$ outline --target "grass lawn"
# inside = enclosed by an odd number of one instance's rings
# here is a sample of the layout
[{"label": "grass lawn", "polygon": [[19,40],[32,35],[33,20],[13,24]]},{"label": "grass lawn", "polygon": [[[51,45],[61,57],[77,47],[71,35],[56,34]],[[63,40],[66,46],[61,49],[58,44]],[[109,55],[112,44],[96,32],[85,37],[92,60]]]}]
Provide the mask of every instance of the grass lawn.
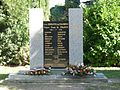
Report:
[{"label": "grass lawn", "polygon": [[0,74],[0,80],[4,79],[8,77],[8,74]]},{"label": "grass lawn", "polygon": [[111,78],[120,78],[120,70],[99,70],[96,72],[101,73],[103,73],[106,77]]}]

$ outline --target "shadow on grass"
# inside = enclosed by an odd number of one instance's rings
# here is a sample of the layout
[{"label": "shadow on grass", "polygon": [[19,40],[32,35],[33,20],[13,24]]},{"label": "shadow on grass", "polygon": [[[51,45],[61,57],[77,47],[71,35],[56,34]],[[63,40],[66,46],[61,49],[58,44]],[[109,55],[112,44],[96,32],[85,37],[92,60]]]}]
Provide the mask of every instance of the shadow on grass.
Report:
[{"label": "shadow on grass", "polygon": [[0,74],[0,80],[2,80],[8,77],[8,74]]}]

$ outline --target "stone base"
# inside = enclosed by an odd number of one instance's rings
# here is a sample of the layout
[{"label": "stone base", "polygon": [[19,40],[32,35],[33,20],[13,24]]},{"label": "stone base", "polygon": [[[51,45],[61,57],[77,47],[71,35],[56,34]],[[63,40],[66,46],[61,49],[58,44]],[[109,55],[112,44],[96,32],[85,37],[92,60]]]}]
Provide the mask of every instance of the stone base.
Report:
[{"label": "stone base", "polygon": [[56,71],[60,74],[41,75],[24,75],[19,73],[15,74],[9,74],[8,78],[6,78],[5,82],[8,83],[6,82],[17,83],[89,83],[104,82],[108,82],[108,80],[106,76],[105,77],[103,73],[96,73],[96,75],[94,76],[87,76],[83,77],[77,76],[70,76],[66,75],[68,76],[62,75],[61,75],[59,70],[53,71],[55,70],[52,71],[56,72]]}]

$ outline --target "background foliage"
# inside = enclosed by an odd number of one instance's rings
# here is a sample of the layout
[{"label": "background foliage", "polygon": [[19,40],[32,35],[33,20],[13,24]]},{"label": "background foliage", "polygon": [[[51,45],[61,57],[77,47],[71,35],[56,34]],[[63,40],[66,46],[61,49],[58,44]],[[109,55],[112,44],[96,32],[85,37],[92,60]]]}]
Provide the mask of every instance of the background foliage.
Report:
[{"label": "background foliage", "polygon": [[120,66],[120,0],[97,0],[89,7],[85,7],[84,10],[84,55],[85,63],[88,64],[92,64],[94,66]]},{"label": "background foliage", "polygon": [[29,7],[33,8],[37,8],[41,7],[45,10],[43,11],[44,13],[44,20],[49,20],[49,0],[27,0],[28,2],[26,3],[29,3]]},{"label": "background foliage", "polygon": [[[84,63],[88,65],[97,66],[120,66],[120,0],[95,0],[95,2],[83,6],[84,12]],[[69,19],[67,18],[68,12],[68,8],[78,8],[80,3],[79,0],[65,0],[65,5],[63,6],[56,6],[50,9],[52,10],[50,11],[51,15],[50,20],[53,21],[66,21]]]},{"label": "background foliage", "polygon": [[[44,9],[45,19],[46,19],[49,17],[47,16],[49,12],[47,12],[48,7],[48,3],[47,0],[42,0],[39,2],[37,1],[36,3],[32,2],[29,1],[31,0],[1,0],[0,3],[0,64],[3,65],[8,65],[12,66],[19,65],[24,65],[29,64],[29,40],[28,23],[28,11],[29,7],[33,7],[35,3],[37,5],[39,5],[39,3],[41,8],[42,6],[45,10]],[[39,6],[35,6],[37,7]]]},{"label": "background foliage", "polygon": [[80,0],[65,0],[65,5],[63,6],[57,5],[56,4],[54,8],[53,6],[50,10],[50,20],[53,21],[68,21],[68,9],[71,8],[79,8],[80,2]]},{"label": "background foliage", "polygon": [[[120,66],[120,0],[95,0],[92,5],[86,6],[83,7],[84,11],[84,60],[85,64],[86,64],[94,66]],[[33,0],[1,0],[0,3],[0,64],[3,65],[24,65],[29,64],[29,41],[28,34],[29,36],[28,29],[28,7],[43,7],[44,9],[45,20],[48,20],[49,11],[48,10],[48,1],[50,0],[34,0],[34,2],[31,1]],[[50,9],[50,14],[51,12],[50,19],[52,21],[68,21],[68,9],[71,8],[79,8],[80,1],[78,0],[65,0],[65,5],[63,6],[56,5],[56,6]]]}]

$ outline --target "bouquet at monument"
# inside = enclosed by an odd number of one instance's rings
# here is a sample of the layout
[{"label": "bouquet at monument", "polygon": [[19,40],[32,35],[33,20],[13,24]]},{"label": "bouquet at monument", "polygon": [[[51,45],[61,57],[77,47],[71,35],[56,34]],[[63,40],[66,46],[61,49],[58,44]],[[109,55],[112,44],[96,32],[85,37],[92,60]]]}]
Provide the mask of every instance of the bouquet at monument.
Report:
[{"label": "bouquet at monument", "polygon": [[93,68],[89,66],[88,68],[88,66],[80,65],[70,65],[66,67],[66,71],[62,73],[64,74],[62,75],[67,75],[78,76],[82,76],[91,75],[95,75],[96,73],[96,72]]},{"label": "bouquet at monument", "polygon": [[35,69],[37,68],[30,70],[25,73],[27,75],[48,75],[50,73],[50,69],[42,68]]}]

